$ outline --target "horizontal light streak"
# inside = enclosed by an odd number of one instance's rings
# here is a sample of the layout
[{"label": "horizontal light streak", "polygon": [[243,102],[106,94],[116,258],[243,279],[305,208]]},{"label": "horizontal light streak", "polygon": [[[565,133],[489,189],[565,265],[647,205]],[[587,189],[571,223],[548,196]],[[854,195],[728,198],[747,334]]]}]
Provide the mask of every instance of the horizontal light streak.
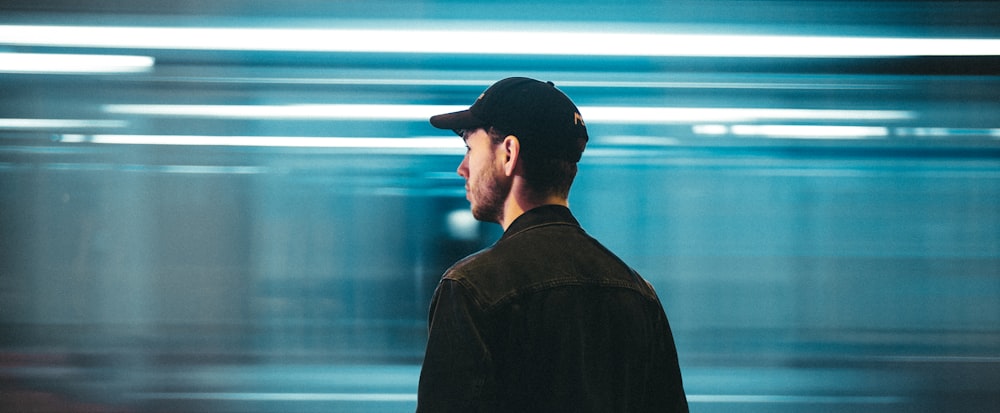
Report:
[{"label": "horizontal light streak", "polygon": [[896,133],[901,136],[926,137],[932,138],[941,137],[976,137],[987,136],[995,138],[1000,138],[1000,128],[942,128],[918,127],[916,128],[897,128]]},{"label": "horizontal light streak", "polygon": [[821,125],[734,125],[730,127],[732,134],[738,136],[754,136],[778,138],[825,139],[867,138],[884,137],[889,136],[889,129],[885,127],[851,126]]},{"label": "horizontal light streak", "polygon": [[[392,79],[372,71],[365,71],[365,75],[370,75],[375,77],[333,75],[321,77],[311,76],[299,77],[247,76],[226,76],[216,75],[173,77],[161,73],[157,80],[174,81],[181,79],[185,82],[253,84],[329,85],[423,86],[460,86],[485,88],[497,80],[492,78],[476,79],[440,79],[434,77],[447,77],[455,75],[448,72],[426,73],[419,77]],[[885,84],[841,81],[784,82],[775,80],[761,81],[726,82],[722,81],[700,81],[624,80],[556,80],[558,87],[590,88],[651,89],[722,89],[807,90],[905,90],[905,86]]]},{"label": "horizontal light streak", "polygon": [[125,172],[147,172],[171,174],[194,174],[203,175],[207,174],[230,175],[254,175],[267,173],[271,171],[268,167],[250,166],[197,165],[165,165],[117,163],[100,163],[80,162],[78,163],[46,163],[41,166],[48,170],[71,171]]},{"label": "horizontal light streak", "polygon": [[417,393],[278,393],[244,392],[229,392],[225,393],[217,392],[215,393],[141,393],[142,397],[147,399],[170,400],[217,400],[240,401],[296,401],[319,402],[339,401],[362,402],[417,402]]},{"label": "horizontal light streak", "polygon": [[616,135],[618,136],[612,136],[600,137],[592,140],[602,145],[615,146],[663,147],[664,146],[675,146],[681,143],[679,139],[671,137],[637,136]]},{"label": "horizontal light streak", "polygon": [[141,135],[119,134],[65,134],[59,140],[64,143],[126,144],[133,145],[168,145],[191,146],[243,146],[266,147],[295,147],[365,149],[407,149],[418,150],[422,149],[441,150],[459,153],[464,146],[461,140],[454,137],[381,138],[367,137],[291,137],[269,136],[221,136],[199,135]]},{"label": "horizontal light streak", "polygon": [[[432,115],[466,109],[467,106],[428,105],[334,104],[252,105],[190,105],[148,104],[112,104],[101,107],[104,112],[114,114],[203,118],[325,120],[426,120]],[[799,109],[764,108],[691,108],[669,107],[626,107],[584,106],[579,108],[588,122],[616,123],[644,123],[661,124],[700,122],[749,122],[775,120],[816,120],[820,121],[841,120],[886,121],[910,120],[916,116],[911,111],[879,110]]]},{"label": "horizontal light streak", "polygon": [[696,135],[719,136],[731,135],[738,136],[749,136],[783,138],[821,139],[826,138],[834,139],[853,138],[877,138],[893,136],[904,138],[979,138],[983,137],[1000,138],[1000,128],[944,128],[922,127],[897,127],[893,128],[877,126],[808,125],[740,125],[701,124],[692,126],[692,130]]},{"label": "horizontal light streak", "polygon": [[913,119],[915,114],[909,111],[885,110],[802,109],[770,108],[687,108],[665,107],[580,107],[581,112],[588,122],[628,123],[634,122],[653,123],[723,122],[748,122],[774,120],[826,120],[899,121]]},{"label": "horizontal light streak", "polygon": [[861,396],[839,395],[826,396],[818,395],[746,395],[696,394],[687,396],[688,401],[692,403],[725,403],[748,404],[898,404],[908,402],[907,398],[895,396]]},{"label": "horizontal light streak", "polygon": [[43,46],[99,48],[310,52],[350,52],[530,55],[732,57],[890,57],[913,56],[1000,56],[1000,39],[984,38],[971,39],[937,38],[747,35],[576,31],[433,30],[245,28],[52,26],[39,25],[1,25],[0,44],[18,46]]},{"label": "horizontal light streak", "polygon": [[[416,393],[274,393],[252,392],[212,392],[188,393],[142,393],[138,395],[144,399],[163,400],[214,400],[237,401],[281,401],[324,402],[339,401],[362,402],[417,402]],[[858,396],[772,395],[733,395],[711,394],[693,394],[687,396],[689,402],[698,403],[776,404],[897,404],[907,402],[907,398],[895,396]]]},{"label": "horizontal light streak", "polygon": [[26,73],[59,74],[112,73],[134,73],[151,71],[155,63],[155,58],[146,56],[113,55],[67,54],[16,53],[0,53],[0,73]]},{"label": "horizontal light streak", "polygon": [[105,113],[155,116],[240,119],[283,119],[306,120],[310,119],[321,120],[337,119],[358,120],[426,120],[433,115],[466,109],[467,106],[421,105],[365,104],[301,104],[279,105],[181,105],[159,104],[109,104],[102,107]]},{"label": "horizontal light streak", "polygon": [[63,129],[96,128],[123,128],[128,126],[128,122],[121,120],[98,120],[76,119],[42,119],[20,118],[5,118],[0,120],[0,129],[13,130],[40,130]]}]

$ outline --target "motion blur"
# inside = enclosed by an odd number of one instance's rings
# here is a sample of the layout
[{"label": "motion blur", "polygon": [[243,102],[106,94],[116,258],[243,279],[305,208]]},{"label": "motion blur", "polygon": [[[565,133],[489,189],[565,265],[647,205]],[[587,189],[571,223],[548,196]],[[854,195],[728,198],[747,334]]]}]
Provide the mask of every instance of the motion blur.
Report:
[{"label": "motion blur", "polygon": [[464,150],[461,139],[430,127],[428,116],[469,107],[471,97],[501,78],[517,75],[552,81],[579,105],[591,137],[569,200],[583,226],[653,282],[670,315],[691,409],[700,412],[985,412],[1000,405],[1000,62],[1000,3],[965,1],[873,2],[695,0],[618,2],[545,0],[497,3],[433,0],[200,2],[9,0],[0,4],[0,404],[1,411],[116,412],[412,412],[426,335],[427,304],[439,278],[451,263],[497,240],[501,228],[473,220],[457,168]]}]

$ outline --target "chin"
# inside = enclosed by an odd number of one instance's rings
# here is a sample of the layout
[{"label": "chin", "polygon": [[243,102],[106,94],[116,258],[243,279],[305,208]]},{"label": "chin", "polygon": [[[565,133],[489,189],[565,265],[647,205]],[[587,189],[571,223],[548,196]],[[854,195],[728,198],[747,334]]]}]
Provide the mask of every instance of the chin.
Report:
[{"label": "chin", "polygon": [[480,208],[473,206],[472,211],[474,218],[479,221],[485,222],[496,223],[500,223],[501,219],[500,214],[495,213],[491,211],[485,211]]}]

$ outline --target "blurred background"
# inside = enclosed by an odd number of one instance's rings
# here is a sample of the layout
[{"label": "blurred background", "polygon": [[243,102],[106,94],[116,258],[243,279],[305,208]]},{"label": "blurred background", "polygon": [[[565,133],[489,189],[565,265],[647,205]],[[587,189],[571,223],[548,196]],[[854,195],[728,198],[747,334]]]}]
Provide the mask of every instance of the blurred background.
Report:
[{"label": "blurred background", "polygon": [[555,81],[580,107],[592,136],[570,202],[585,228],[631,264],[656,286],[673,326],[691,409],[696,412],[986,412],[1000,404],[1000,3],[965,1],[521,1],[490,3],[462,0],[285,1],[2,0],[0,6],[0,410],[7,412],[398,412],[414,410],[429,299],[440,275],[452,262],[497,240],[501,228],[472,220],[456,168],[464,152],[460,139],[426,124],[429,115],[465,108],[492,82],[511,75]]}]

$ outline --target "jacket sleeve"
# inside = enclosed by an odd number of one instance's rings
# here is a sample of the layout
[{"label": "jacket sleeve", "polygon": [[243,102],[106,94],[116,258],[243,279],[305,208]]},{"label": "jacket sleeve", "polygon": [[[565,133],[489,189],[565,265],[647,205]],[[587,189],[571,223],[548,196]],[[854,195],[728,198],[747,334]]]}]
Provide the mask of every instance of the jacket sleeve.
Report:
[{"label": "jacket sleeve", "polygon": [[429,317],[428,341],[419,381],[417,413],[459,412],[476,412],[481,406],[483,388],[488,378],[490,356],[483,338],[483,318],[482,311],[470,294],[459,282],[445,278],[438,286],[432,299]]}]

